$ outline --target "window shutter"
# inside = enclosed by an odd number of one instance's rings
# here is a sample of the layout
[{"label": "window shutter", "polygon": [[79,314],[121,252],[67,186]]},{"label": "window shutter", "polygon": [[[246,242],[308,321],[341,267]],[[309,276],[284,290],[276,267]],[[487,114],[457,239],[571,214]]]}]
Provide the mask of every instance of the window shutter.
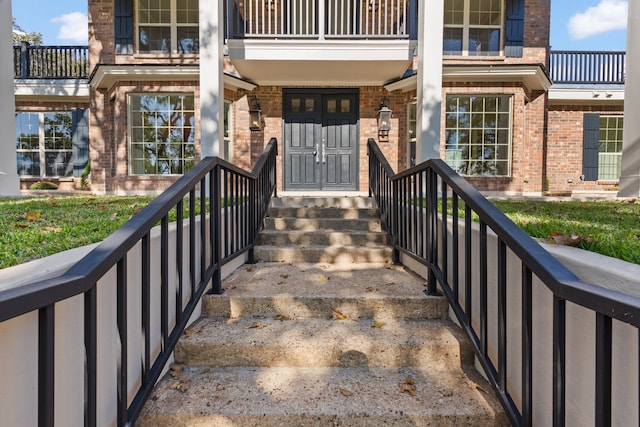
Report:
[{"label": "window shutter", "polygon": [[600,125],[600,114],[586,113],[583,120],[583,173],[585,181],[598,181],[598,176],[599,141]]},{"label": "window shutter", "polygon": [[88,120],[88,109],[78,109],[72,111],[72,123],[73,163],[74,177],[80,177],[89,160],[89,143]]},{"label": "window shutter", "polygon": [[115,54],[133,54],[133,0],[114,0],[114,15],[115,37]]},{"label": "window shutter", "polygon": [[506,5],[505,47],[505,55],[508,57],[522,57],[523,53],[524,35],[524,26],[525,4],[525,0],[507,0]]}]

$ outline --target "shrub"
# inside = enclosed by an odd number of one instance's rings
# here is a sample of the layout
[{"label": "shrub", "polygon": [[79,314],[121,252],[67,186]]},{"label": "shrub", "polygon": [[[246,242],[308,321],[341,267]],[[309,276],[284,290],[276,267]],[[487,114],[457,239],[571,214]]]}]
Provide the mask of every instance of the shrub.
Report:
[{"label": "shrub", "polygon": [[55,183],[43,181],[42,181],[32,184],[30,187],[31,190],[57,190],[59,186],[55,184]]}]

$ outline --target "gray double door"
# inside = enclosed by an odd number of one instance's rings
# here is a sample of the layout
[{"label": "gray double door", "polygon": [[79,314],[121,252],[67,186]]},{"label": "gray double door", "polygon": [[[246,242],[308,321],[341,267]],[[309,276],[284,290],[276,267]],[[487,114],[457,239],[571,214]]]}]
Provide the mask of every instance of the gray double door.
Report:
[{"label": "gray double door", "polygon": [[283,94],[284,146],[284,190],[358,190],[358,185],[358,90],[315,91],[285,90]]}]

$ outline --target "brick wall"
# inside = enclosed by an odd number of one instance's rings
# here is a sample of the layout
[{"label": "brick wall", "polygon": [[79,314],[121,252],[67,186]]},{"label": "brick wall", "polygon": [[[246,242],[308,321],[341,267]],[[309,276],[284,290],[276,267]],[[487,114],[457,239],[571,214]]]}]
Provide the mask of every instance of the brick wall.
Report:
[{"label": "brick wall", "polygon": [[599,113],[605,115],[623,115],[623,105],[609,106],[551,105],[548,112],[548,143],[547,152],[548,190],[550,194],[564,194],[576,191],[613,190],[617,188],[617,181],[581,181],[583,153],[583,118],[585,113]]}]

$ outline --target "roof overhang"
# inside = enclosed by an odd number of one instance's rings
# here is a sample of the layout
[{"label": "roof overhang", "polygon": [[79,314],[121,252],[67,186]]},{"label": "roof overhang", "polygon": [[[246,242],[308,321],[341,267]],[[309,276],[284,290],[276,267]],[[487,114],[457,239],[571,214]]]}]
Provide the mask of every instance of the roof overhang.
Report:
[{"label": "roof overhang", "polygon": [[302,40],[246,39],[228,41],[229,58],[240,75],[260,85],[288,86],[303,85],[370,85],[379,86],[402,75],[412,64],[416,42],[408,39],[378,40]]},{"label": "roof overhang", "polygon": [[[536,90],[547,91],[551,86],[551,81],[541,64],[526,64],[520,65],[502,64],[498,65],[494,64],[488,65],[444,65],[442,75],[443,83],[471,82],[500,84],[505,83],[517,83],[521,84],[530,90]],[[415,74],[403,79],[388,83],[384,87],[390,91],[399,90],[406,91],[415,89],[417,84],[417,75]]]},{"label": "roof overhang", "polygon": [[[103,90],[109,90],[120,81],[152,81],[156,82],[169,81],[199,81],[200,77],[199,65],[111,65],[99,64],[92,75],[89,83],[92,88]],[[240,89],[250,91],[256,88],[256,84],[244,79],[239,78],[225,72],[223,76],[224,82],[224,87],[236,91]]]},{"label": "roof overhang", "polygon": [[16,101],[58,102],[89,102],[90,91],[88,81],[83,79],[71,79],[67,80],[57,79],[16,79],[14,82],[14,92]]},{"label": "roof overhang", "polygon": [[624,103],[625,90],[623,86],[608,87],[596,86],[566,87],[553,85],[549,91],[549,105],[619,105]]}]

